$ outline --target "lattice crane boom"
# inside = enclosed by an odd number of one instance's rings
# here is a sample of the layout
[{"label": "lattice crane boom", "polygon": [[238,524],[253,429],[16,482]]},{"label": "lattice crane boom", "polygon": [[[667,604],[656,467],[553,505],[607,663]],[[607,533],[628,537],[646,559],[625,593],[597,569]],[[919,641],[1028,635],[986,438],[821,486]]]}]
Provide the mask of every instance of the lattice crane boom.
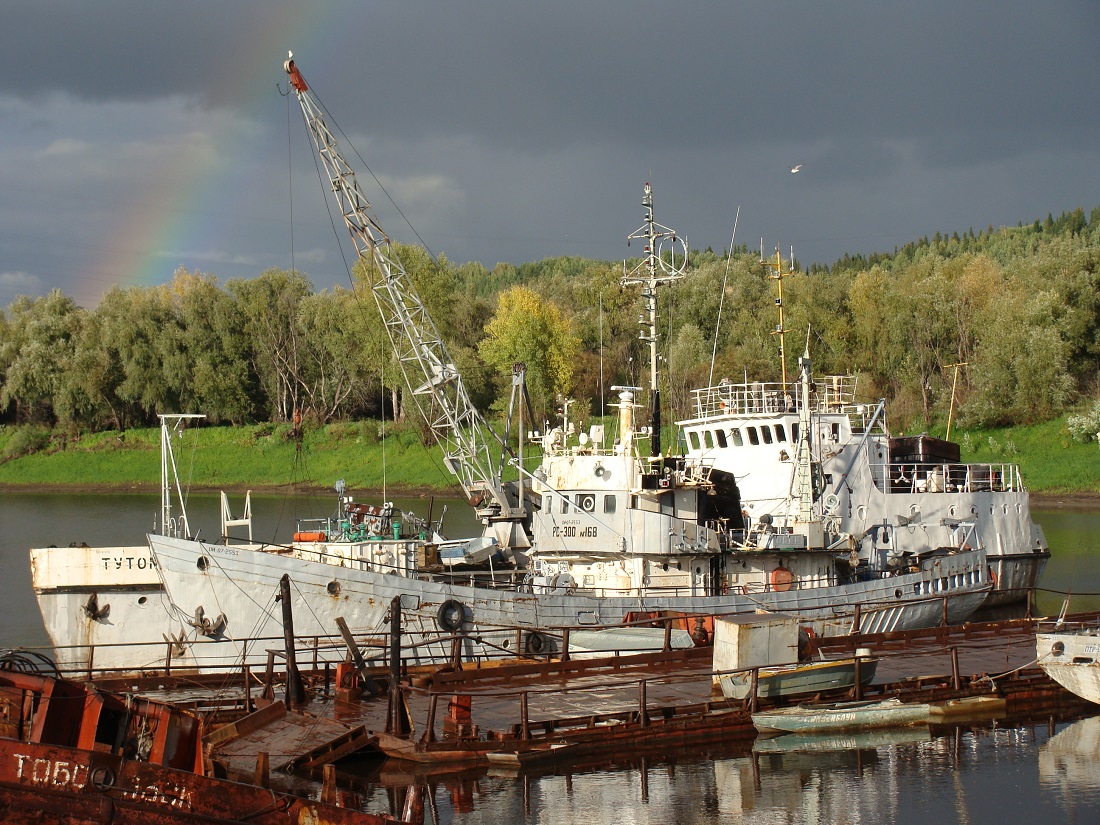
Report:
[{"label": "lattice crane boom", "polygon": [[316,150],[328,176],[335,199],[360,257],[369,257],[380,277],[370,286],[407,383],[436,440],[442,445],[447,468],[455,475],[468,498],[477,505],[489,499],[499,510],[498,517],[515,518],[523,514],[513,506],[501,480],[499,465],[494,465],[490,449],[491,441],[500,446],[499,436],[487,426],[471,399],[437,329],[386,233],[381,228],[353,170],[344,158],[322,112],[292,58],[283,64],[297,97]]}]

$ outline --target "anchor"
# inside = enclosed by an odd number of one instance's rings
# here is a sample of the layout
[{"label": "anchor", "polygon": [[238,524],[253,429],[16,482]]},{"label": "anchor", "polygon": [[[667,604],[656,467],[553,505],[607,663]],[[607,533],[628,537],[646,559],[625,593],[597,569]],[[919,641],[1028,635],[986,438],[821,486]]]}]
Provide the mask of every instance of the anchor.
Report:
[{"label": "anchor", "polygon": [[86,616],[95,621],[105,622],[109,616],[110,610],[110,603],[100,607],[98,603],[98,594],[93,592],[90,596],[86,604],[81,607]]},{"label": "anchor", "polygon": [[205,616],[204,608],[200,605],[196,609],[194,617],[188,624],[197,629],[201,634],[209,638],[221,638],[227,625],[227,616],[223,613],[219,613],[216,618],[212,621]]},{"label": "anchor", "polygon": [[181,631],[178,637],[174,634],[171,636],[162,633],[162,637],[167,644],[171,645],[171,652],[173,656],[182,656],[186,654],[188,649],[185,633]]}]

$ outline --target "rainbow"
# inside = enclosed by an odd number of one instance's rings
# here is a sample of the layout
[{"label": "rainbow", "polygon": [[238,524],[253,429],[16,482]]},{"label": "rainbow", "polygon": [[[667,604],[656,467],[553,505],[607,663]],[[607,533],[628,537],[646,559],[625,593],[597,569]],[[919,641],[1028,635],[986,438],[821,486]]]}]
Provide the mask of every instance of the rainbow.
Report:
[{"label": "rainbow", "polygon": [[[212,137],[218,144],[214,160],[209,152],[197,152],[182,158],[151,181],[133,206],[120,211],[84,281],[88,287],[80,297],[87,306],[96,303],[110,286],[151,286],[168,283],[179,266],[217,273],[217,264],[202,260],[203,251],[233,243],[226,235],[226,215],[251,194],[232,184],[228,174],[250,151],[249,141],[233,147]],[[289,7],[256,16],[256,28],[238,44],[230,59],[224,60],[224,85],[219,98],[228,102],[239,118],[264,124],[264,128],[285,129],[285,119],[276,114],[284,104],[276,90],[276,83],[287,89],[282,63],[291,48],[299,58],[356,55],[353,32],[345,13],[316,11],[321,7],[301,3],[301,8]],[[318,66],[322,60],[315,59],[306,65]]]}]

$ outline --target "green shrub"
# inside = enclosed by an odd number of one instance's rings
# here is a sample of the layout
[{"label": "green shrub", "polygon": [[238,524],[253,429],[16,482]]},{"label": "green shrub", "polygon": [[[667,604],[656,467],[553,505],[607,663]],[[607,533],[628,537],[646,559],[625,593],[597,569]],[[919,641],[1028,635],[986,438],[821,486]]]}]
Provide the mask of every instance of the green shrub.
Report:
[{"label": "green shrub", "polygon": [[1084,412],[1069,415],[1066,420],[1067,429],[1077,442],[1089,442],[1100,438],[1100,402],[1093,401]]},{"label": "green shrub", "polygon": [[14,429],[4,448],[2,459],[9,460],[40,452],[48,448],[50,443],[50,431],[41,427],[28,425]]}]

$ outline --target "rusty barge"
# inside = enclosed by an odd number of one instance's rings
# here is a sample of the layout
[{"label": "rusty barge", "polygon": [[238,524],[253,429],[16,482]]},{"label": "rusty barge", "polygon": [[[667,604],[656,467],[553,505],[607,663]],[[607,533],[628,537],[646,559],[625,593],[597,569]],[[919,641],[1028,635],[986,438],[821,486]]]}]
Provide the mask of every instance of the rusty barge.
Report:
[{"label": "rusty barge", "polygon": [[202,744],[203,724],[198,714],[160,702],[98,690],[93,686],[33,673],[0,672],[0,821],[37,825],[192,825],[196,823],[250,823],[264,825],[393,825],[394,819],[207,776]]}]

